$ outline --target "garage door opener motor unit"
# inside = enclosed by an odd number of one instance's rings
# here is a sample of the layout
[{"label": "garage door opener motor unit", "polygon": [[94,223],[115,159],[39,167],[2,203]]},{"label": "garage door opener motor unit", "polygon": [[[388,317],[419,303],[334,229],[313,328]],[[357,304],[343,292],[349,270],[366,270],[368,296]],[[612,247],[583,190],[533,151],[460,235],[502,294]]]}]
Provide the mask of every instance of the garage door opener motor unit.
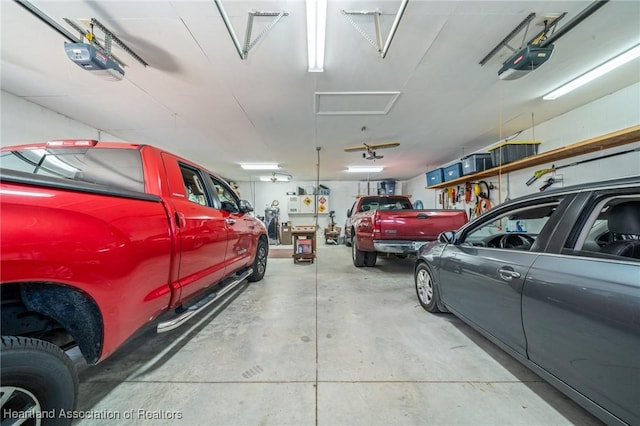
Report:
[{"label": "garage door opener motor unit", "polygon": [[520,78],[544,64],[551,56],[553,51],[553,45],[542,47],[534,45],[528,45],[518,51],[506,61],[498,72],[499,78],[503,80],[512,80]]},{"label": "garage door opener motor unit", "polygon": [[91,44],[85,43],[65,43],[65,51],[69,59],[85,70],[92,71],[108,80],[122,80],[124,76],[124,71],[117,62]]}]

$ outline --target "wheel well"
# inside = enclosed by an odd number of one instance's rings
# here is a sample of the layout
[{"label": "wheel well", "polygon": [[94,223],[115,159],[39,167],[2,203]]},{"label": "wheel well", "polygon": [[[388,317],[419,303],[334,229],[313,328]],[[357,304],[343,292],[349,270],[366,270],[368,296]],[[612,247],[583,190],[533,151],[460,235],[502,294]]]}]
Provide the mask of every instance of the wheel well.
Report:
[{"label": "wheel well", "polygon": [[84,292],[70,287],[53,283],[21,283],[19,284],[4,284],[0,286],[1,291],[2,309],[1,315],[2,323],[2,330],[4,335],[22,336],[36,338],[50,342],[64,349],[76,343],[87,362],[91,364],[97,362],[101,354],[103,342],[103,324],[101,314],[95,301]]}]

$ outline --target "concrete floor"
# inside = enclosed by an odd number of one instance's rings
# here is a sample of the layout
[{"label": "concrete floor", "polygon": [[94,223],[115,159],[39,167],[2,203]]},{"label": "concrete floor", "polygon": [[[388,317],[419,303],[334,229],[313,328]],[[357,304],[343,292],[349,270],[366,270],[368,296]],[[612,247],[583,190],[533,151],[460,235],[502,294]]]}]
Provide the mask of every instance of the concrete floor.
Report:
[{"label": "concrete floor", "polygon": [[353,268],[349,247],[319,244],[316,262],[294,264],[291,258],[270,258],[264,281],[238,287],[226,300],[182,328],[159,336],[152,329],[137,336],[105,362],[82,372],[78,411],[105,420],[80,419],[74,424],[219,425],[560,425],[565,424],[596,425],[600,422],[454,316],[429,314],[419,306],[413,287],[412,259],[379,258],[376,268]]}]

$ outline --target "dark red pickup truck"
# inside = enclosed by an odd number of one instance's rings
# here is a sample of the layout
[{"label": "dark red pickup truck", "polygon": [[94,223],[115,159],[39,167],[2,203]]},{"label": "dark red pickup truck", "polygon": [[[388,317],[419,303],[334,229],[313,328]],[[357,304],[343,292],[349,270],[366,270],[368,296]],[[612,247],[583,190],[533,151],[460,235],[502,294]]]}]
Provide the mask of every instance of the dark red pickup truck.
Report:
[{"label": "dark red pickup truck", "polygon": [[388,196],[375,195],[371,196],[360,196],[347,212],[347,222],[345,226],[345,232],[347,245],[351,245],[353,262],[356,267],[369,266],[375,266],[378,253],[390,253],[402,256],[415,253],[426,242],[436,240],[441,232],[455,230],[467,223],[468,218],[464,210],[420,210],[414,209],[409,198],[405,196]]},{"label": "dark red pickup truck", "polygon": [[148,145],[97,142],[92,140],[63,140],[28,146],[6,147],[1,150],[0,188],[1,238],[0,278],[2,331],[1,360],[2,412],[12,418],[23,418],[27,409],[34,406],[43,411],[74,410],[77,385],[76,372],[65,351],[73,347],[79,348],[88,364],[94,364],[108,357],[141,327],[155,320],[159,332],[174,329],[244,280],[257,281],[263,278],[267,266],[268,240],[264,224],[253,216],[250,204],[240,199],[223,179],[192,162]]}]

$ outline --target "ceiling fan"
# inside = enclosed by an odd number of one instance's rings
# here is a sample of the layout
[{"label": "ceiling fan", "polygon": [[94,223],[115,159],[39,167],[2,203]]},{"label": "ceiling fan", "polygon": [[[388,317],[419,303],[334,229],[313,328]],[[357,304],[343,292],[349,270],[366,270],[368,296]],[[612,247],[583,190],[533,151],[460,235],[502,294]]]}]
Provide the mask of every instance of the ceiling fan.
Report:
[{"label": "ceiling fan", "polygon": [[363,143],[363,145],[359,146],[345,148],[344,151],[349,152],[364,151],[362,154],[363,158],[370,160],[374,160],[383,158],[385,156],[377,155],[375,150],[380,149],[393,148],[398,146],[401,144],[397,142],[383,142],[385,143],[369,144]]},{"label": "ceiling fan", "polygon": [[260,181],[266,181],[266,182],[270,181],[275,183],[276,182],[288,182],[292,180],[292,175],[288,174],[280,173],[273,172],[271,176],[260,176]]}]

